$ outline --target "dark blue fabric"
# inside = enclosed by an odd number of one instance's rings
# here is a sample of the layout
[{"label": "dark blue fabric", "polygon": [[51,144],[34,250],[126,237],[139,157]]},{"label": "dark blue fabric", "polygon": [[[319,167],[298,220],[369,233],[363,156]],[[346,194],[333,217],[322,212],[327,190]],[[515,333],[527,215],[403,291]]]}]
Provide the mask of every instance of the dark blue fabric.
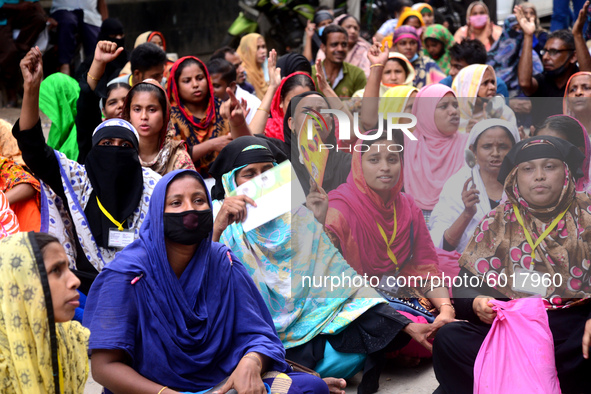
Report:
[{"label": "dark blue fabric", "polygon": [[[202,242],[179,280],[167,260],[164,236],[163,217],[167,185],[178,175],[185,172],[198,173],[187,170],[178,170],[164,176],[155,187],[147,216],[140,230],[140,238],[126,248],[99,274],[90,291],[84,315],[84,325],[91,330],[89,349],[123,349],[130,355],[133,368],[146,378],[179,391],[200,391],[214,386],[232,373],[242,356],[249,351],[261,352],[274,361],[269,369],[284,372],[289,368],[284,359],[285,351],[275,331],[273,321],[261,296],[243,265],[226,246],[211,241],[211,236]],[[134,286],[130,281],[143,274]]]}]

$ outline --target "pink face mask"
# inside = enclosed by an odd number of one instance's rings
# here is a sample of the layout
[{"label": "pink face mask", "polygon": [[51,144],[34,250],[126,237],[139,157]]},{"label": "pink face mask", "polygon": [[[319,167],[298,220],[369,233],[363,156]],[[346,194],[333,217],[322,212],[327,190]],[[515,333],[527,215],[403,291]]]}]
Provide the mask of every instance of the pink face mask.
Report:
[{"label": "pink face mask", "polygon": [[488,20],[488,15],[484,14],[480,14],[482,15],[476,15],[470,16],[470,23],[473,27],[478,28],[482,28],[487,24]]}]

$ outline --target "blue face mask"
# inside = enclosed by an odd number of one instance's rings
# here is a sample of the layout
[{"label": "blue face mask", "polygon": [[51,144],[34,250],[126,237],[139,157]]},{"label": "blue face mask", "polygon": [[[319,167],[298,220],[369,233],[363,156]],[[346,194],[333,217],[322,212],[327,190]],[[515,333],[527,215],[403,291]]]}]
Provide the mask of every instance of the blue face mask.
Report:
[{"label": "blue face mask", "polygon": [[412,57],[413,58],[408,60],[411,62],[411,63],[418,59],[419,56],[418,53],[414,53],[416,54]]},{"label": "blue face mask", "polygon": [[321,37],[324,30],[326,26],[322,26],[324,27],[320,27],[318,30],[318,36]]}]

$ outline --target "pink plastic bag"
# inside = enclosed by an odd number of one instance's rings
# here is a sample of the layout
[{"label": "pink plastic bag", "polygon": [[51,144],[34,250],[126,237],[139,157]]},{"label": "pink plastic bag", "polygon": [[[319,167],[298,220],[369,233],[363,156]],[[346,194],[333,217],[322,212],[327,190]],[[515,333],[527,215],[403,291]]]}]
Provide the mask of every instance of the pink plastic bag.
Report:
[{"label": "pink plastic bag", "polygon": [[552,334],[549,328],[547,314],[541,298],[525,298],[506,302],[493,300],[493,309],[498,313],[481,347],[475,362],[474,371],[474,394],[505,393],[538,393],[549,394],[561,392],[555,364],[554,349]]}]

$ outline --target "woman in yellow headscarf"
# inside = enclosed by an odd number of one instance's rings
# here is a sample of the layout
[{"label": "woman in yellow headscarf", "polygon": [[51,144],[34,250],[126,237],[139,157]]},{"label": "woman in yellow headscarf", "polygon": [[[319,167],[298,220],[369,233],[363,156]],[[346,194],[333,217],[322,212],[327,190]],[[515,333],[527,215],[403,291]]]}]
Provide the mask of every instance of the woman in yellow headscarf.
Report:
[{"label": "woman in yellow headscarf", "polygon": [[[418,92],[418,89],[412,86],[406,85],[400,85],[388,89],[380,101],[379,108],[379,112],[383,114],[385,120],[387,120],[388,113],[401,113],[412,114],[412,107],[416,96]],[[400,119],[400,122],[398,122],[399,118],[392,118],[392,123],[405,123],[409,123],[410,119],[406,118]]]},{"label": "woman in yellow headscarf", "polygon": [[265,39],[259,33],[250,33],[243,37],[240,42],[237,52],[241,58],[246,72],[248,82],[253,85],[257,97],[262,100],[268,87],[268,76],[266,60],[267,62],[267,49]]},{"label": "woman in yellow headscarf", "polygon": [[496,75],[494,70],[490,65],[474,64],[462,69],[454,79],[452,84],[452,88],[458,98],[460,113],[460,123],[459,132],[468,133],[472,130],[473,125],[484,119],[497,118],[505,120],[516,125],[516,118],[513,112],[505,103],[503,97],[498,97],[491,101],[496,95]]},{"label": "woman in yellow headscarf", "polygon": [[0,392],[4,394],[53,393],[70,394],[83,393],[88,373],[87,347],[89,332],[78,323],[71,320],[78,305],[79,294],[76,290],[80,282],[68,267],[65,251],[57,239],[47,233],[17,233],[0,240]]}]

